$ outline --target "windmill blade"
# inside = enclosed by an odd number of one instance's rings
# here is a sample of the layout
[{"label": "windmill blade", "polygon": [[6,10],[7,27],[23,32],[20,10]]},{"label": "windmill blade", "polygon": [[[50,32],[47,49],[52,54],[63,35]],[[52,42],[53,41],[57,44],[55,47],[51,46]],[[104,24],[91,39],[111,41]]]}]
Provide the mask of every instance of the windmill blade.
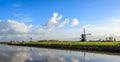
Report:
[{"label": "windmill blade", "polygon": [[85,35],[86,34],[85,29],[84,27],[83,31]]}]

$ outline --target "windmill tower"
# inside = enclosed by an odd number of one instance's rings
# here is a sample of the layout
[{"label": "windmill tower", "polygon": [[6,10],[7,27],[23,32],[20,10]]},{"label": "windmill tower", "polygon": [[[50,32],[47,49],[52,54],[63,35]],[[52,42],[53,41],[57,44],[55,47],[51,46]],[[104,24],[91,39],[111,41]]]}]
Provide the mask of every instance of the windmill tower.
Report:
[{"label": "windmill tower", "polygon": [[92,33],[88,33],[86,34],[85,28],[83,28],[83,34],[81,34],[81,41],[84,41],[82,42],[86,41],[86,35],[92,35],[90,34]]}]

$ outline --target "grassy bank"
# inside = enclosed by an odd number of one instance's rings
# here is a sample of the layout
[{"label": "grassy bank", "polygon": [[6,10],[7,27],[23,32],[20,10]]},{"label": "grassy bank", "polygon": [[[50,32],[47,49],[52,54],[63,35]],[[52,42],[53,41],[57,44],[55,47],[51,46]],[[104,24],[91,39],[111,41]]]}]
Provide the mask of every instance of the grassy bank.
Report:
[{"label": "grassy bank", "polygon": [[68,42],[58,41],[50,41],[44,42],[40,41],[42,42],[0,42],[0,44],[19,44],[30,45],[28,44],[35,45],[68,45],[73,46],[71,45],[82,46],[120,46],[120,42],[77,42],[73,41],[72,43],[72,41]]},{"label": "grassy bank", "polygon": [[20,46],[24,46],[37,47],[52,48],[67,49],[82,50],[98,51],[109,52],[115,52],[120,53],[120,42],[62,42],[58,41],[60,42],[56,41],[49,41],[45,42],[7,42],[2,44],[6,44]]},{"label": "grassy bank", "polygon": [[84,46],[120,46],[120,42],[25,42],[22,44],[34,44],[39,45],[40,44],[53,45],[71,45]]}]

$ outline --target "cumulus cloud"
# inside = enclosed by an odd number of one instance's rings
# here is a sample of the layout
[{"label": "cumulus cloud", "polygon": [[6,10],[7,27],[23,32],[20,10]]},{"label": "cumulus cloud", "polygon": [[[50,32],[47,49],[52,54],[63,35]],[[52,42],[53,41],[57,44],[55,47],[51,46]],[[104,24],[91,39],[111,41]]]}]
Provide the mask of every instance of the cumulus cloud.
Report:
[{"label": "cumulus cloud", "polygon": [[78,19],[73,19],[72,24],[71,22],[71,26],[77,26],[79,23]]},{"label": "cumulus cloud", "polygon": [[[1,33],[0,37],[1,35],[0,39],[4,37],[5,38],[9,38],[9,40],[14,38],[12,38],[13,36],[15,39],[19,39],[24,37],[25,36],[30,37],[31,35],[31,37],[35,35],[36,34],[40,36],[40,34],[45,36],[46,35],[50,33],[55,31],[56,28],[62,27],[66,25],[69,21],[68,19],[64,19],[66,20],[60,23],[59,20],[60,22],[63,16],[58,14],[59,13],[53,13],[53,15],[48,21],[45,25],[45,26],[36,25],[30,24],[29,25],[25,24],[24,19],[26,20],[27,17],[25,16],[21,16],[24,14],[15,14],[15,16],[19,18],[22,22],[19,22],[15,20],[10,20],[4,21],[0,20],[0,35]],[[19,37],[20,38],[15,38],[15,37]],[[28,18],[27,20],[29,21]],[[14,35],[11,35],[12,34]]]},{"label": "cumulus cloud", "polygon": [[6,21],[1,21],[0,24],[0,33],[3,34],[18,34],[27,33],[31,30],[29,29],[32,28],[32,25],[28,25],[28,26],[25,24],[21,22],[19,22],[12,20],[8,20],[5,22]]},{"label": "cumulus cloud", "polygon": [[[45,26],[49,28],[46,30],[46,33],[50,33],[55,31],[54,30],[58,28],[63,27],[67,24],[69,23],[69,19],[67,17],[62,23],[61,20],[63,16],[58,14],[59,13],[53,13],[53,15],[47,22],[46,24],[45,22]],[[60,22],[59,23],[59,21],[60,21]]]},{"label": "cumulus cloud", "polygon": [[63,27],[67,24],[69,23],[69,19],[66,18],[65,21],[61,22],[59,25],[59,27]]},{"label": "cumulus cloud", "polygon": [[57,19],[57,20],[61,20],[63,16],[61,14]]},{"label": "cumulus cloud", "polygon": [[46,26],[50,28],[52,27],[53,29],[53,27],[58,28],[59,27],[63,27],[67,24],[69,23],[69,19],[67,18],[62,22],[61,23],[59,22],[62,18],[64,16],[57,14],[59,13],[53,13],[53,16],[49,19],[45,25]]},{"label": "cumulus cloud", "polygon": [[53,15],[48,21],[48,22],[44,25],[48,27],[55,26],[56,26],[58,22],[58,20],[61,20],[62,16],[63,15],[58,16],[58,13],[53,13]]},{"label": "cumulus cloud", "polygon": [[14,30],[15,32],[22,33],[27,33],[32,26],[33,25],[28,26],[23,23],[14,21],[12,20],[8,20],[7,22],[10,28]]},{"label": "cumulus cloud", "polygon": [[[44,26],[40,25],[26,24],[26,20],[28,22],[32,22],[32,19],[23,14],[14,14],[15,16],[18,20],[10,20],[10,19],[6,21],[4,21],[0,20],[0,35],[1,33],[0,38],[0,40],[6,40],[2,38],[7,38],[9,40],[14,40],[18,39],[19,41],[19,39],[28,40],[29,37],[34,37],[34,39],[39,39],[45,37],[47,37],[43,39],[48,39],[47,35],[48,36],[51,36],[47,34],[52,34],[56,29],[64,27],[70,22],[68,18],[63,19],[63,15],[59,14],[55,12],[56,13],[53,13],[52,17],[46,22]],[[79,23],[77,19],[73,19],[73,21],[71,25],[74,26],[78,25]],[[20,21],[22,22],[17,22]]]}]

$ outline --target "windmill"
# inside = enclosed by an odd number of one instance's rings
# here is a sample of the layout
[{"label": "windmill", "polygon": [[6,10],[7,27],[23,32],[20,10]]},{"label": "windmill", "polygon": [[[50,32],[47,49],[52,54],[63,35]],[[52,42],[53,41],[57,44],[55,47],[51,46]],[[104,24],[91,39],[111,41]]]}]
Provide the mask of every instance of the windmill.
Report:
[{"label": "windmill", "polygon": [[83,34],[81,34],[81,41],[84,41],[82,42],[86,41],[86,35],[92,35],[90,34],[92,33],[88,33],[86,34],[85,28],[83,28]]},{"label": "windmill", "polygon": [[30,42],[32,42],[32,37],[28,39],[30,39]]}]

